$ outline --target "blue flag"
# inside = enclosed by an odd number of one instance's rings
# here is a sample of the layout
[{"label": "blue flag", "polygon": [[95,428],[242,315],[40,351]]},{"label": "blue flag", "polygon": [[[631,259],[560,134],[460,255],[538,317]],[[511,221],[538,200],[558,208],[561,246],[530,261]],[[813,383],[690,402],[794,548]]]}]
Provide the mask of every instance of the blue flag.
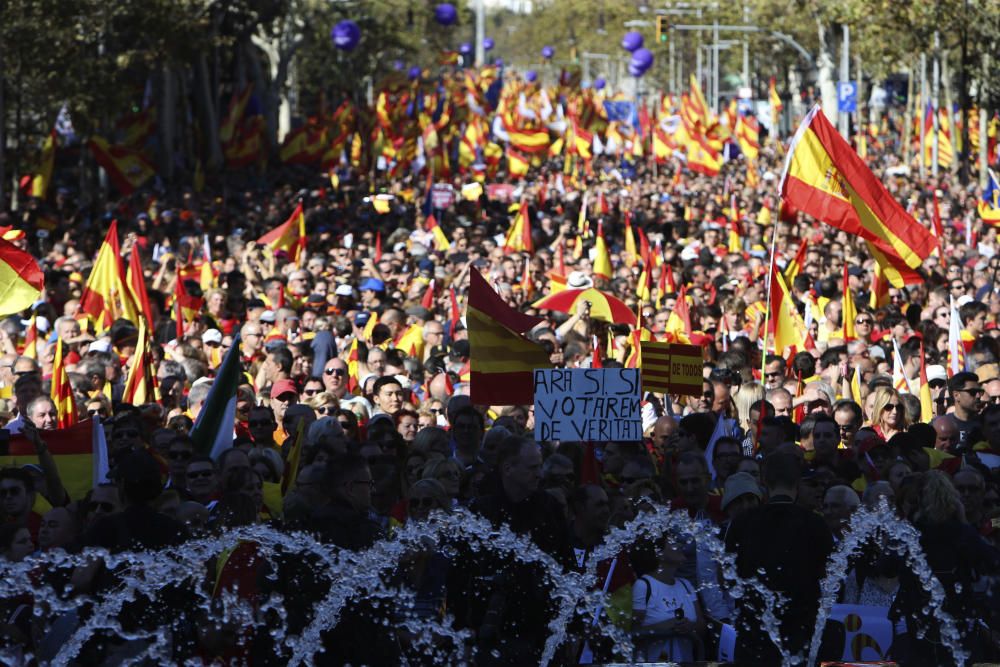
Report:
[{"label": "blue flag", "polygon": [[637,114],[636,107],[633,102],[625,101],[605,101],[604,106],[609,122],[625,122],[634,125]]}]

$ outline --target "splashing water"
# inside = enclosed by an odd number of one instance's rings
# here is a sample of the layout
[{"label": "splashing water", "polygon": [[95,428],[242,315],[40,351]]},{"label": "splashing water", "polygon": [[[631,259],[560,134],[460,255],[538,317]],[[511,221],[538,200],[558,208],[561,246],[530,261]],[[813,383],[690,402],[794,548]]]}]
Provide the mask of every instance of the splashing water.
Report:
[{"label": "splashing water", "polygon": [[[389,574],[415,552],[444,550],[457,543],[478,552],[491,552],[522,564],[540,567],[555,607],[540,662],[547,666],[567,637],[567,629],[576,613],[596,620],[609,602],[597,578],[597,565],[643,538],[657,539],[666,534],[693,540],[712,557],[722,573],[722,588],[736,600],[753,590],[762,600],[761,626],[782,654],[782,665],[815,664],[823,629],[848,568],[848,561],[871,537],[882,537],[885,550],[906,555],[907,562],[930,596],[930,606],[941,625],[941,638],[948,644],[958,666],[967,661],[955,621],[944,610],[944,589],[930,570],[919,543],[919,534],[911,525],[897,518],[884,502],[877,510],[859,508],[827,567],[809,655],[791,655],[783,644],[779,618],[786,601],[755,577],[743,578],[737,574],[735,559],[717,535],[717,527],[691,519],[685,511],[655,506],[621,528],[612,529],[589,559],[583,573],[568,571],[528,539],[464,510],[433,514],[427,522],[412,522],[365,551],[351,552],[322,543],[305,533],[285,533],[266,526],[239,527],[217,537],[199,539],[155,552],[110,554],[98,549],[72,555],[59,551],[37,554],[20,563],[0,563],[0,599],[31,595],[36,616],[51,624],[88,604],[91,614],[68,633],[55,654],[43,662],[66,664],[76,659],[87,642],[104,631],[145,645],[129,661],[171,662],[175,625],[164,623],[152,630],[128,630],[119,620],[124,607],[146,598],[153,601],[165,587],[179,587],[196,599],[197,607],[217,627],[266,629],[276,644],[290,650],[289,665],[308,664],[323,650],[323,634],[335,626],[349,601],[360,598],[397,609],[395,624],[413,635],[411,647],[438,663],[465,664],[472,631],[454,628],[454,618],[432,619],[415,616],[413,590],[391,585]],[[261,597],[256,608],[230,590],[217,597],[199,583],[205,581],[208,561],[242,541],[253,542],[274,577],[279,559],[293,553],[309,559],[330,584],[300,634],[289,633],[285,599],[276,592]],[[99,596],[62,594],[32,574],[84,567],[98,558],[117,576],[121,584]],[[616,652],[631,661],[633,646],[628,635],[609,622],[597,627],[612,642]],[[5,663],[25,663],[25,656],[0,654]],[[700,589],[718,586],[712,582],[701,582]]]}]

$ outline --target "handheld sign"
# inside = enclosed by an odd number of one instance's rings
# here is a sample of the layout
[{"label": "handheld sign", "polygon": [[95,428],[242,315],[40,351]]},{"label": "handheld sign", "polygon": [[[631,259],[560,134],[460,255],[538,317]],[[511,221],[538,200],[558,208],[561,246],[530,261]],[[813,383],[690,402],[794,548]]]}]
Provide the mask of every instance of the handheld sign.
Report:
[{"label": "handheld sign", "polygon": [[641,365],[643,390],[667,394],[690,395],[697,396],[701,394],[703,385],[703,360],[701,348],[693,345],[647,341],[641,341]]},{"label": "handheld sign", "polygon": [[642,441],[642,428],[640,375],[638,369],[611,368],[607,369],[537,369],[534,373],[535,439],[539,441]]}]

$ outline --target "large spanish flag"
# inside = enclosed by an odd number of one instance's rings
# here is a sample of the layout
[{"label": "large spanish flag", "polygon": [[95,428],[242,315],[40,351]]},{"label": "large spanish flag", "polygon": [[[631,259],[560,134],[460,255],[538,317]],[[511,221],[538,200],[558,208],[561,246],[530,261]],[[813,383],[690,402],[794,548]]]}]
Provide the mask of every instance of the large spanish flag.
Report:
[{"label": "large spanish flag", "polygon": [[490,286],[478,271],[473,270],[470,275],[470,286],[467,316],[469,331],[471,372],[470,374],[472,403],[483,405],[531,404],[533,400],[533,370],[540,368],[551,368],[549,356],[542,347],[524,338],[523,334],[539,323],[541,319],[524,314],[508,306]]},{"label": "large spanish flag", "polygon": [[0,237],[0,317],[20,312],[30,307],[39,297],[44,286],[44,275],[38,264],[30,254]]},{"label": "large spanish flag", "polygon": [[300,202],[297,206],[288,220],[269,232],[260,237],[256,242],[270,248],[274,251],[284,251],[296,264],[300,263],[301,254],[305,247],[306,241],[305,223],[302,203]]},{"label": "large spanish flag", "polygon": [[117,221],[113,221],[100,248],[82,295],[80,311],[81,315],[93,321],[96,333],[100,333],[109,328],[116,319],[125,318],[138,325],[139,319],[137,309],[123,280],[124,271],[122,266],[117,231]]},{"label": "large spanish flag", "polygon": [[120,145],[111,145],[100,136],[93,135],[88,143],[90,149],[96,161],[107,173],[110,180],[122,195],[128,196],[156,174],[155,170],[146,158],[139,151]]},{"label": "large spanish flag", "polygon": [[[850,234],[862,237],[886,257],[899,259],[911,269],[917,269],[936,245],[933,236],[903,209],[830,123],[817,105],[808,114],[798,129],[790,147],[781,184],[781,196],[796,208]],[[915,273],[907,278],[913,282]]]},{"label": "large spanish flag", "polygon": [[[91,420],[85,420],[68,427],[50,431],[40,431],[39,433],[53,458],[63,485],[72,500],[81,500],[94,485],[95,474],[93,456],[93,433],[94,425]],[[38,464],[38,457],[34,446],[23,434],[11,435],[8,451],[0,457],[0,466],[22,466],[28,464]]]}]

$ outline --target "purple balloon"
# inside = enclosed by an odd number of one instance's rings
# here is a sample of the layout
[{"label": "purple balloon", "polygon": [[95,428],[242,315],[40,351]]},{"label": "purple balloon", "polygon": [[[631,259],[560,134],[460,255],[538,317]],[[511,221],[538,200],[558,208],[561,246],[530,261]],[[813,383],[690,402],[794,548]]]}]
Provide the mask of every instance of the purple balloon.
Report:
[{"label": "purple balloon", "polygon": [[352,51],[360,41],[361,33],[359,26],[353,21],[349,19],[344,19],[335,25],[331,31],[331,38],[336,48],[347,51]]},{"label": "purple balloon", "polygon": [[537,79],[537,74],[535,70],[528,70],[525,74],[525,79],[529,82],[535,82]]},{"label": "purple balloon", "polygon": [[635,51],[632,54],[631,62],[635,64],[640,68],[644,70],[648,69],[653,63],[654,57],[651,51],[645,48],[640,48]]},{"label": "purple balloon", "polygon": [[628,66],[628,75],[635,77],[639,77],[643,76],[646,70],[638,66],[634,62],[630,62]]},{"label": "purple balloon", "polygon": [[605,88],[606,84],[606,80],[603,78],[597,78],[593,83],[593,87],[597,90],[601,90]]},{"label": "purple balloon", "polygon": [[642,34],[636,31],[630,31],[624,35],[621,42],[621,46],[626,50],[630,52],[634,52],[638,49],[642,48],[644,41]]},{"label": "purple balloon", "polygon": [[419,79],[422,73],[421,67],[417,66],[411,66],[408,71],[408,78],[412,80]]},{"label": "purple balloon", "polygon": [[463,42],[459,48],[459,52],[464,55],[468,55],[472,53],[473,47],[469,42]]},{"label": "purple balloon", "polygon": [[543,58],[547,60],[552,58],[555,52],[552,46],[545,45],[541,50],[541,54]]},{"label": "purple balloon", "polygon": [[393,69],[396,71],[401,71],[403,70],[405,66],[402,60],[396,60],[394,61],[393,62]]},{"label": "purple balloon", "polygon": [[450,3],[441,3],[436,6],[434,12],[435,21],[443,26],[449,26],[455,23],[457,19],[457,11],[454,5]]},{"label": "purple balloon", "polygon": [[496,58],[494,62],[494,65],[498,67],[502,67],[504,64],[504,62],[502,58]]},{"label": "purple balloon", "polygon": [[493,49],[495,44],[493,38],[485,38],[483,41],[483,47],[485,51],[489,51]]}]

